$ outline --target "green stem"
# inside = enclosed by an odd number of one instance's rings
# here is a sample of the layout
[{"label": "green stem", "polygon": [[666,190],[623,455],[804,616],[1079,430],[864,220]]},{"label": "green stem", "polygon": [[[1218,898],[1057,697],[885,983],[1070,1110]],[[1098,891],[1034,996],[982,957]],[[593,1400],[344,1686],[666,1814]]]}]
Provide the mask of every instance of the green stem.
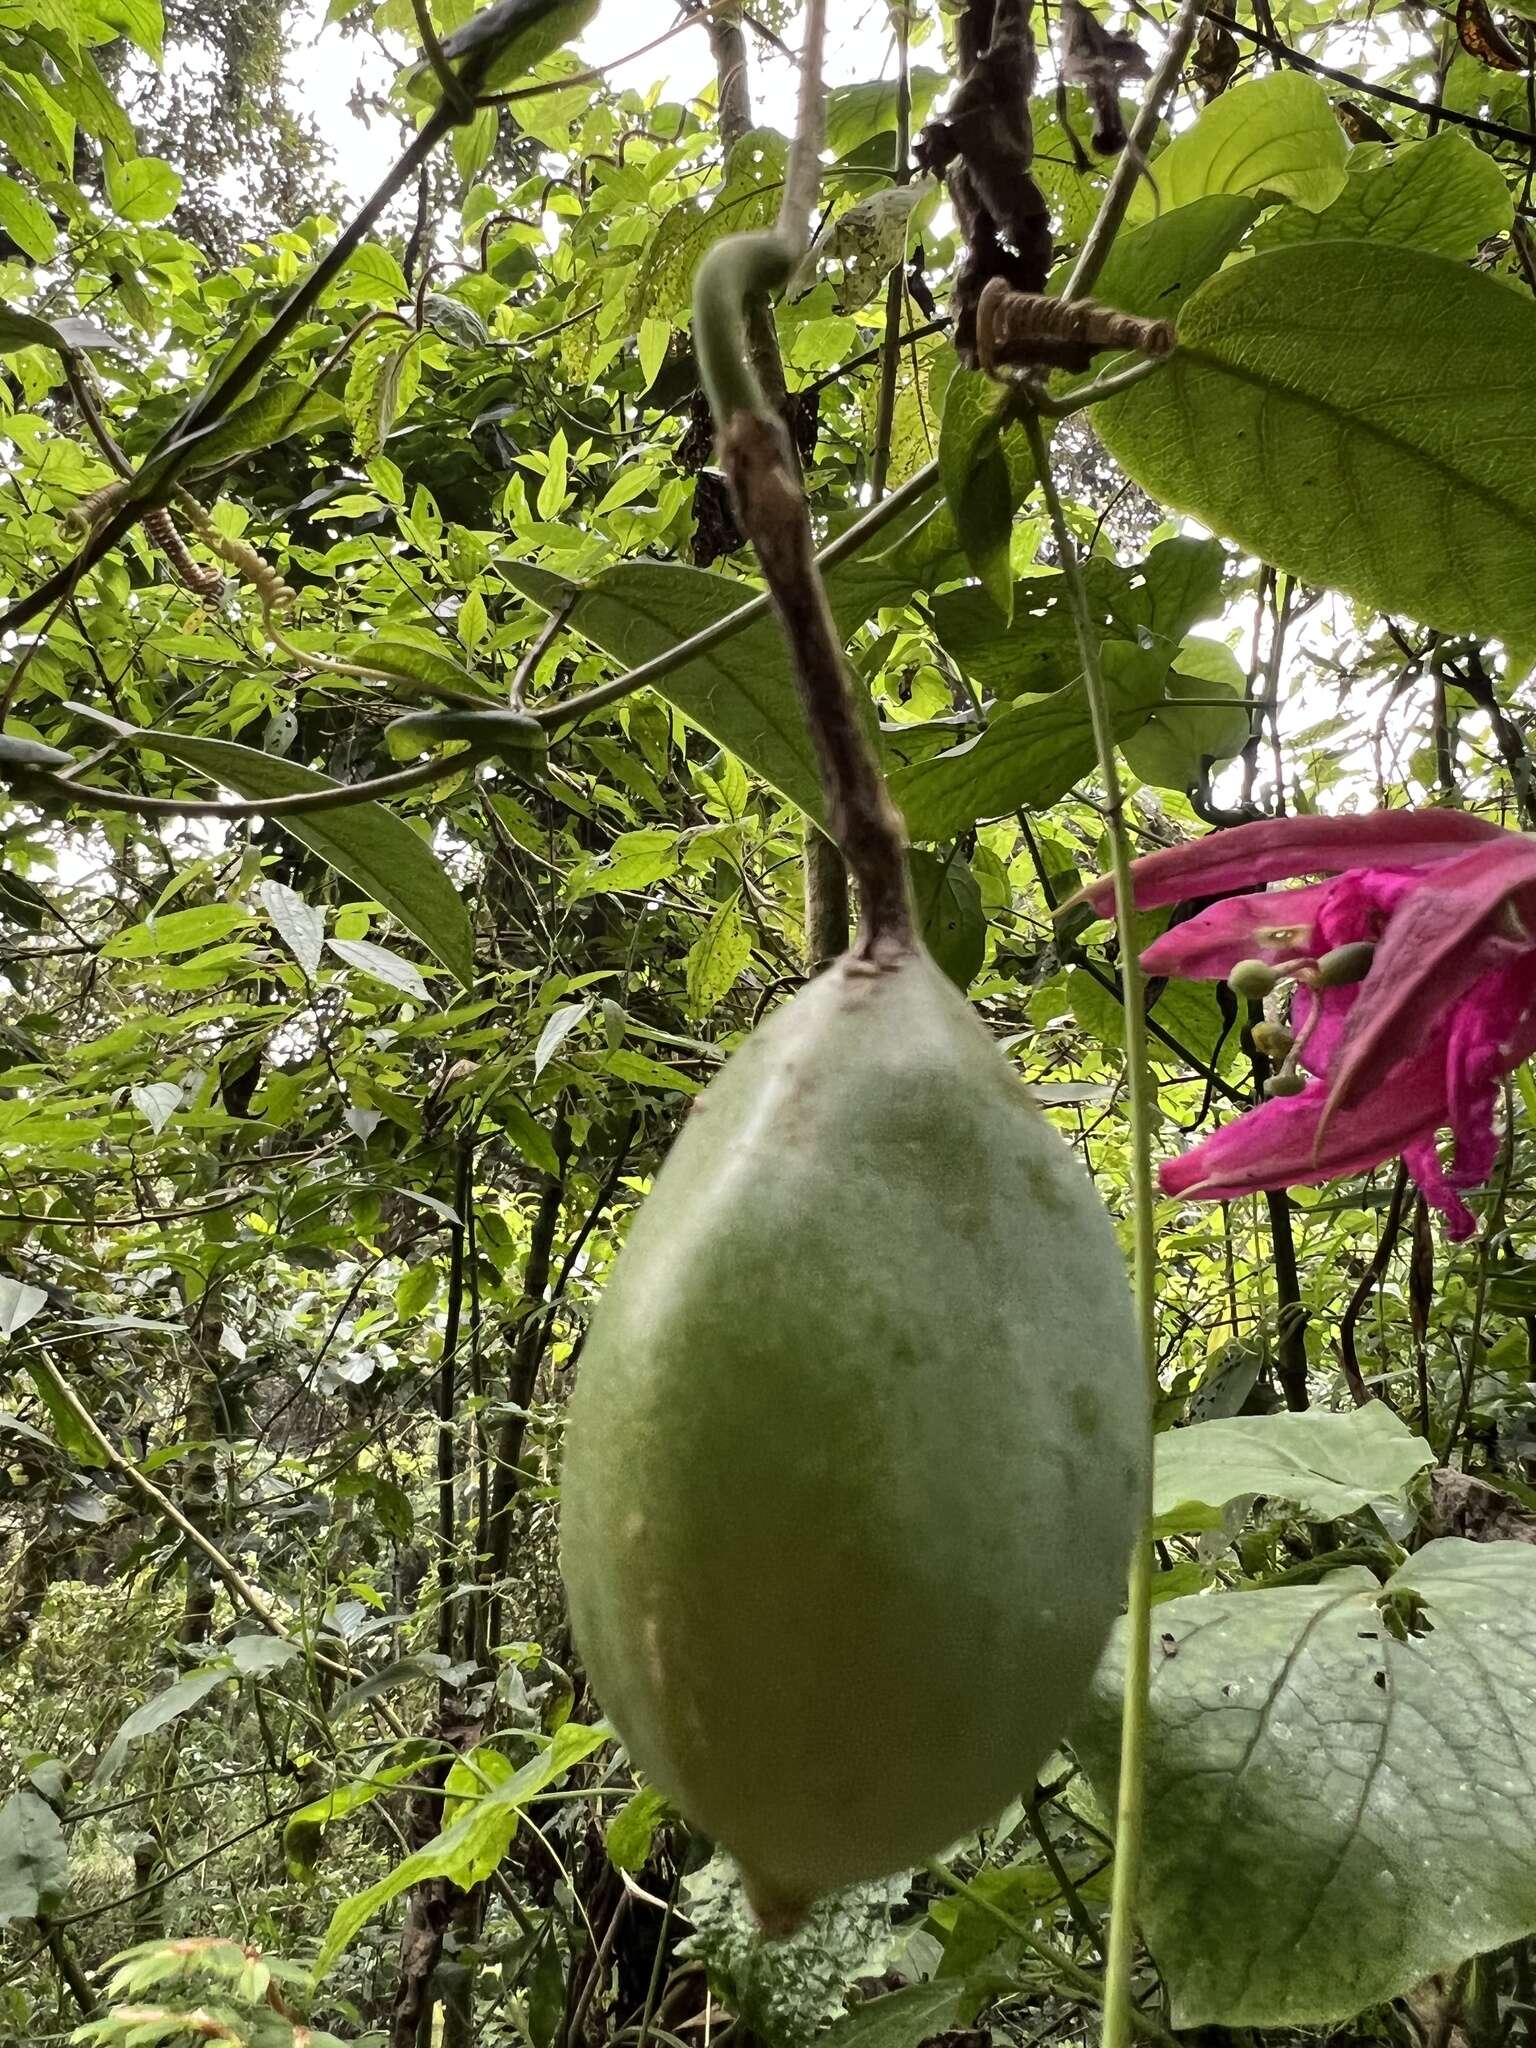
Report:
[{"label": "green stem", "polygon": [[739,413],[764,414],[771,412],[754,364],[747,331],[748,307],[758,294],[771,292],[785,283],[798,254],[776,230],[730,236],[712,246],[699,265],[694,284],[693,331],[697,368],[715,420],[722,423]]},{"label": "green stem", "polygon": [[[1065,1949],[1041,1936],[950,1871],[939,1859],[928,1859],[924,1866],[932,1877],[948,1889],[962,1897],[1007,1930],[1077,1992],[1094,2003],[1107,2007],[1108,1984],[1080,1965]],[[1130,2025],[1146,2039],[1161,2044],[1161,2048],[1173,2048],[1173,2038],[1160,2024],[1134,2007],[1130,2008]]]},{"label": "green stem", "polygon": [[[1028,412],[1023,419],[1050,517],[1078,647],[1104,795],[1104,814],[1111,850],[1120,951],[1131,1150],[1136,1321],[1149,1381],[1156,1392],[1156,1246],[1152,1146],[1153,1088],[1148,1052],[1144,982],[1135,948],[1133,855],[1124,815],[1124,791],[1116,758],[1114,725],[1099,660],[1099,649],[1077,553],[1067,526],[1039,416]],[[1144,1791],[1142,1768],[1148,1705],[1152,1553],[1147,1531],[1150,1520],[1150,1456],[1142,1520],[1129,1571],[1121,1748],[1102,2048],[1125,2048],[1134,2024],[1131,1983],[1135,1944],[1134,1909],[1140,1868]]]}]

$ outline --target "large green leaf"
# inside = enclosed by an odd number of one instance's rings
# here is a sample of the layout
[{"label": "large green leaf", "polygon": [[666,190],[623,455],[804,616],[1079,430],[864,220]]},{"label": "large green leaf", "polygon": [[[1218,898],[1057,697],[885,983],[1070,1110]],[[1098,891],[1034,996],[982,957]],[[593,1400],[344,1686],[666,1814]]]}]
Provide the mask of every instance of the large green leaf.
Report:
[{"label": "large green leaf", "polygon": [[[1192,789],[1202,762],[1229,759],[1241,751],[1250,734],[1249,714],[1242,704],[1247,676],[1235,654],[1223,643],[1191,636],[1182,646],[1166,679],[1167,701],[1153,712],[1140,729],[1121,743],[1128,766],[1143,780],[1170,789]],[[1187,709],[1176,708],[1181,697],[1201,700]],[[1213,700],[1231,698],[1231,709]]]},{"label": "large green leaf", "polygon": [[[794,685],[780,627],[766,614],[709,652],[682,665],[654,686],[690,719],[814,818],[824,815],[814,751]],[[569,625],[629,668],[655,658],[749,603],[756,593],[736,579],[682,565],[626,562],[607,570],[584,589],[545,569],[505,561],[500,570],[517,590],[548,611],[570,601]],[[907,580],[877,557],[840,565],[827,579],[828,593],[840,623],[850,634],[882,602],[895,602],[911,590]]]},{"label": "large green leaf", "polygon": [[[1175,2026],[1294,2026],[1342,2021],[1536,1928],[1536,1546],[1447,1539],[1428,1544],[1382,1588],[1365,1570],[1335,1573],[1323,1586],[1183,1598],[1157,1608],[1146,1768],[1146,1857],[1139,1908],[1148,1941],[1171,1990]],[[1111,1800],[1117,1774],[1123,1642],[1117,1632],[1073,1741],[1102,1797]]]},{"label": "large green leaf", "polygon": [[[973,740],[893,773],[889,783],[914,841],[949,840],[980,820],[1002,817],[1022,808],[1038,811],[1056,801],[1093,769],[1096,753],[1087,701],[1076,680],[1053,693],[1009,708]],[[1104,648],[1105,676],[1115,714],[1117,738],[1135,731],[1161,698],[1167,661],[1122,643],[1110,643]]]},{"label": "large green leaf", "polygon": [[1011,550],[1013,512],[1032,483],[1032,463],[1023,433],[1017,426],[1008,427],[1007,442],[1017,445],[1022,459],[1010,460],[1004,449],[1004,429],[1008,422],[1009,394],[1004,386],[982,372],[961,368],[953,373],[945,394],[938,455],[941,484],[960,541],[970,565],[1004,624],[1011,620],[1013,593]]},{"label": "large green leaf", "polygon": [[984,1978],[943,1978],[907,1987],[870,2000],[818,2038],[818,2048],[918,2048],[933,2037],[969,2027],[983,2004],[1007,1987],[1004,1980]]},{"label": "large green leaf", "polygon": [[1313,1412],[1231,1417],[1196,1424],[1158,1436],[1154,1486],[1155,1527],[1157,1535],[1219,1526],[1223,1507],[1244,1495],[1264,1495],[1283,1501],[1311,1519],[1330,1520],[1399,1494],[1434,1459],[1433,1450],[1382,1403],[1375,1402],[1349,1413]]},{"label": "large green leaf", "polygon": [[1094,422],[1115,459],[1149,492],[1292,574],[1448,631],[1523,638],[1536,627],[1536,388],[1536,301],[1439,256],[1359,242],[1326,242],[1265,253],[1212,277],[1188,302],[1179,320],[1179,349],[1163,373],[1095,411]]},{"label": "large green leaf", "polygon": [[1359,238],[1419,248],[1453,258],[1470,259],[1485,240],[1507,231],[1513,215],[1513,198],[1499,165],[1459,130],[1450,129],[1422,143],[1400,146],[1390,157],[1351,171],[1339,196],[1319,214],[1289,205],[1261,225],[1253,240],[1262,248],[1314,240]]},{"label": "large green leaf", "polygon": [[264,448],[288,437],[319,432],[345,419],[345,404],[321,389],[313,389],[301,379],[271,385],[231,411],[223,421],[192,442],[195,452],[188,466],[195,472],[238,455]]},{"label": "large green leaf", "polygon": [[1218,194],[1192,201],[1118,237],[1093,293],[1099,301],[1145,318],[1173,318],[1190,294],[1225,261],[1254,220],[1259,204],[1246,194]]},{"label": "large green leaf", "polygon": [[1348,144],[1325,92],[1316,81],[1288,69],[1233,86],[1208,104],[1192,127],[1175,137],[1151,163],[1149,179],[1139,180],[1126,217],[1134,223],[1217,194],[1272,195],[1318,210],[1330,204],[1344,184]]},{"label": "large green leaf", "polygon": [[[484,93],[509,84],[580,34],[597,13],[598,0],[497,0],[479,11],[443,43],[443,50],[478,93]],[[435,75],[427,65],[414,75],[424,96],[437,97]]]},{"label": "large green leaf", "polygon": [[91,1782],[95,1789],[105,1788],[113,1779],[122,1765],[131,1746],[146,1735],[156,1733],[183,1717],[218,1687],[238,1677],[231,1662],[223,1661],[199,1667],[154,1695],[125,1719],[99,1762]]},{"label": "large green leaf", "polygon": [[404,1892],[433,1879],[444,1878],[466,1890],[490,1875],[504,1857],[516,1831],[523,1806],[608,1738],[609,1732],[603,1725],[587,1726],[571,1722],[560,1728],[546,1749],[492,1791],[474,1801],[457,1820],[368,1889],[343,1901],[335,1910],[313,1971],[317,1980],[327,1972],[363,1924]]},{"label": "large green leaf", "polygon": [[[394,916],[467,988],[474,978],[473,933],[466,907],[429,845],[403,820],[378,803],[366,803],[318,813],[281,816],[275,821]],[[231,742],[130,726],[92,714],[138,744],[178,760],[246,799],[257,800],[341,787],[319,771]]]},{"label": "large green leaf", "polygon": [[913,901],[923,942],[945,973],[963,990],[968,988],[985,958],[988,922],[977,877],[959,848],[953,846],[940,855],[915,850],[908,855]]},{"label": "large green leaf", "polygon": [[64,1894],[67,1870],[67,1852],[60,1822],[52,1808],[34,1792],[23,1790],[14,1793],[0,1811],[0,1925],[54,1911]]}]

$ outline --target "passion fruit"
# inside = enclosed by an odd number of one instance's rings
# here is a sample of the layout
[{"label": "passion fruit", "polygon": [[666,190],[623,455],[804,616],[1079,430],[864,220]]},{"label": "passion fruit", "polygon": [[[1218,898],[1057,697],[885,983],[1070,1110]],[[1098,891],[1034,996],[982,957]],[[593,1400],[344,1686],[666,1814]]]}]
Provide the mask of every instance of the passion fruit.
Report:
[{"label": "passion fruit", "polygon": [[638,1765],[694,1825],[733,1851],[764,1925],[787,1929],[820,1892],[909,1868],[995,1816],[1060,1741],[1105,1645],[1142,1507],[1150,1452],[1149,1396],[1120,1255],[1109,1220],[1072,1150],[1043,1119],[982,1024],[926,952],[881,967],[847,955],[753,1034],[698,1101],[633,1226],[592,1324],[571,1404],[563,1483],[563,1566],[578,1647],[599,1700]]}]

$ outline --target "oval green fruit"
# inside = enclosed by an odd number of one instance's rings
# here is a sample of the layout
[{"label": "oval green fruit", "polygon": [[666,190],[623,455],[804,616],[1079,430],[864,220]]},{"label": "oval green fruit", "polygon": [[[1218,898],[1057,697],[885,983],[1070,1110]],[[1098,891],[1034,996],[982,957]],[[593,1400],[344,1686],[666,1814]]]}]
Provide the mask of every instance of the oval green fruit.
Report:
[{"label": "oval green fruit", "polygon": [[756,1032],[699,1100],[630,1233],[593,1322],[572,1401],[562,1493],[562,1558],[577,1644],[600,1702],[640,1768],[701,1829],[733,1850],[765,1925],[788,1926],[818,1893],[910,1867],[996,1815],[1060,1740],[1106,1643],[1148,1479],[1151,1415],[1121,1258],[1107,1216],[1072,1151],[1041,1117],[979,1020],[925,952],[880,971],[846,956]]}]

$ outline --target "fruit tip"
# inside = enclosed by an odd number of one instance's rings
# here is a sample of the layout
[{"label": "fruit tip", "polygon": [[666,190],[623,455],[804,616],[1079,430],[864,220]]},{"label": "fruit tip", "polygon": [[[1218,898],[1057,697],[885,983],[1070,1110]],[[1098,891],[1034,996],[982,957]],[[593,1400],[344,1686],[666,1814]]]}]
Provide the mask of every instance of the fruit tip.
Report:
[{"label": "fruit tip", "polygon": [[782,1940],[794,1934],[803,1926],[811,1900],[803,1895],[787,1895],[743,1872],[742,1880],[747,1902],[759,1932],[765,1940]]}]

